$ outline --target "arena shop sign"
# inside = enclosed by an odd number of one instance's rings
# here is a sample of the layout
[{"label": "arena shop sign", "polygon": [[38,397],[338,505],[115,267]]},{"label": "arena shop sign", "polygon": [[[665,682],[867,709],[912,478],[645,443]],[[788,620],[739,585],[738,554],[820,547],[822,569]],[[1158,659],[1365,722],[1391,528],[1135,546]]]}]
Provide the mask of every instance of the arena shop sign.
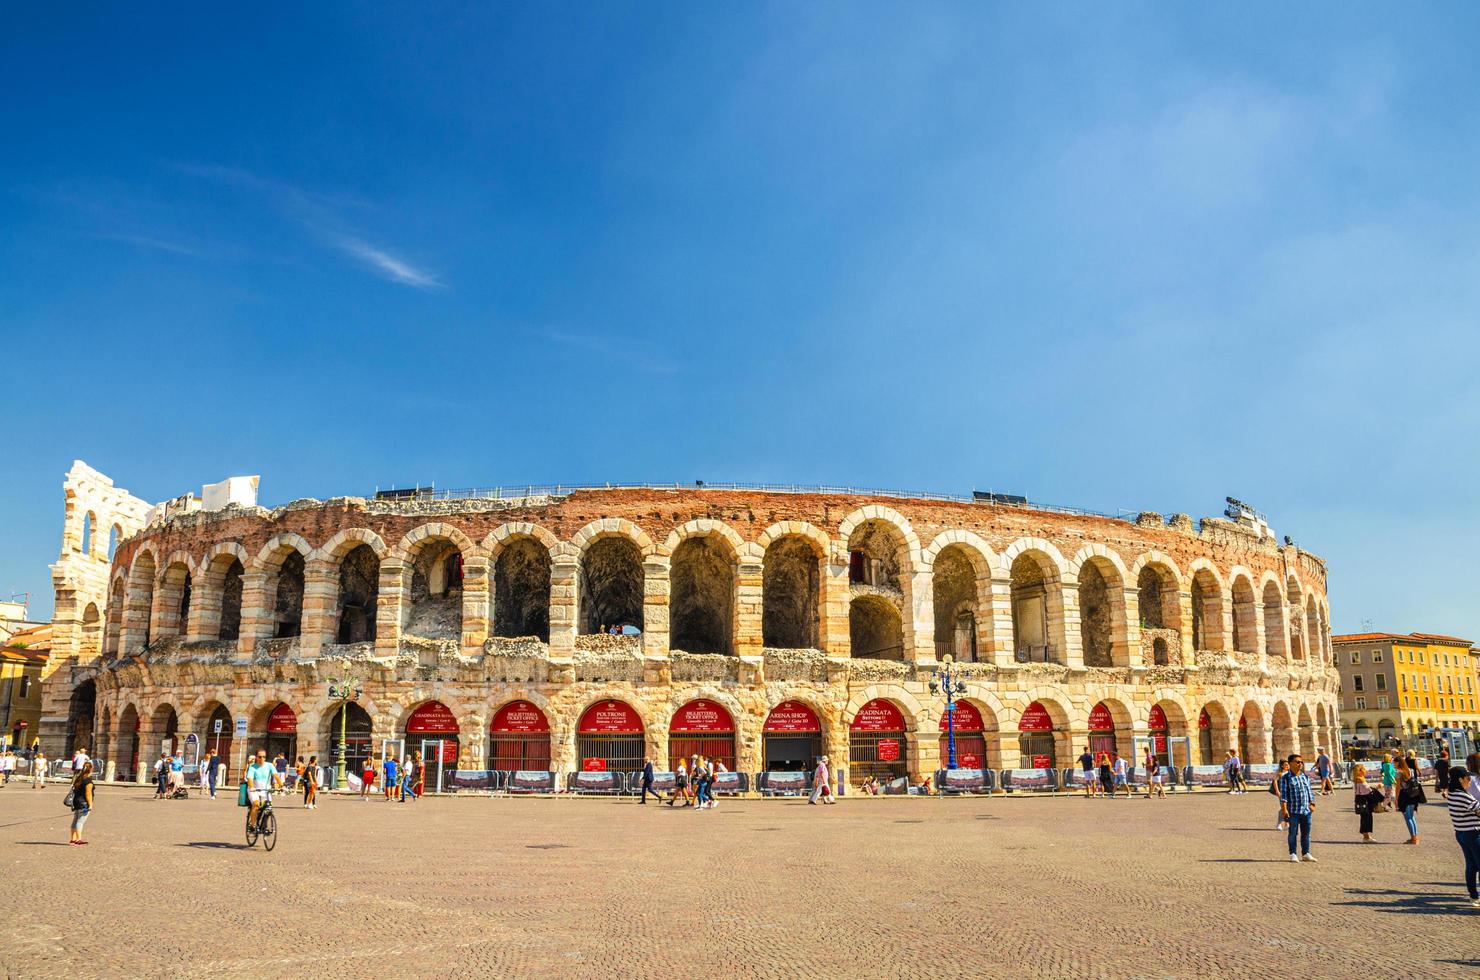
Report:
[{"label": "arena shop sign", "polygon": [[767,772],[810,772],[822,750],[821,724],[815,712],[803,702],[788,700],[777,704],[768,714],[762,731],[763,753],[763,765]]},{"label": "arena shop sign", "polygon": [[764,725],[764,734],[797,734],[820,733],[821,729],[819,720],[811,708],[801,702],[791,701],[783,701],[770,711]]}]

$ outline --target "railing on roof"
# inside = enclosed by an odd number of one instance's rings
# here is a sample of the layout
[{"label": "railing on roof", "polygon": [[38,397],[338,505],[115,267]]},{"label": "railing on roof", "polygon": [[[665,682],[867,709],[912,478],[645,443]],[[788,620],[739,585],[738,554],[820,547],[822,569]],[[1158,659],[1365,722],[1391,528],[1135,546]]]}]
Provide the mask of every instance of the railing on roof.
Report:
[{"label": "railing on roof", "polygon": [[1099,511],[1027,501],[1020,503],[1005,502],[1006,495],[994,494],[995,499],[985,499],[979,494],[968,495],[862,487],[759,483],[696,482],[690,483],[624,483],[529,485],[451,489],[421,488],[376,490],[378,499],[418,501],[464,501],[488,499],[513,499],[538,496],[563,496],[573,492],[619,489],[696,490],[744,491],[797,494],[826,494],[965,503],[995,508],[1018,508],[1076,516],[1102,517],[1118,520],[1133,520],[1137,511],[1122,510],[1115,514]]}]

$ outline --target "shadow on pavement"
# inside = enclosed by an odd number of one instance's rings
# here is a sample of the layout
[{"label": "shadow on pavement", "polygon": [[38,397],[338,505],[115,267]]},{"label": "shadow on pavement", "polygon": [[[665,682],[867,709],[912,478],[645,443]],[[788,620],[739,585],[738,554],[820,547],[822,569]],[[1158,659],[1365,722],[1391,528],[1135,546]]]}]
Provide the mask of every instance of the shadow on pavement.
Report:
[{"label": "shadow on pavement", "polygon": [[227,849],[248,849],[248,845],[241,843],[233,843],[217,841],[197,841],[174,844],[178,847],[206,848]]},{"label": "shadow on pavement", "polygon": [[1439,894],[1406,892],[1392,889],[1371,890],[1359,889],[1347,889],[1347,895],[1360,896],[1351,900],[1333,904],[1369,908],[1394,914],[1449,915],[1473,914],[1460,894]]},{"label": "shadow on pavement", "polygon": [[1199,863],[1290,863],[1288,856],[1282,859],[1274,858],[1231,858],[1201,859]]},{"label": "shadow on pavement", "polygon": [[68,842],[58,841],[17,841],[16,844],[31,846],[70,846]]}]

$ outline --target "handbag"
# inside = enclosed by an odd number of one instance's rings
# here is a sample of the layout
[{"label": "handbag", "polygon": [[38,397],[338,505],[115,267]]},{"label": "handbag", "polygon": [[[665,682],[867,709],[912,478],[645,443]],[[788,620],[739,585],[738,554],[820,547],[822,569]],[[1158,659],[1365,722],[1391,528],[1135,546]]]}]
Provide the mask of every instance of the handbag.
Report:
[{"label": "handbag", "polygon": [[69,789],[62,801],[66,809],[74,809],[75,795],[75,790]]},{"label": "handbag", "polygon": [[248,785],[246,781],[242,780],[239,784],[237,803],[238,807],[244,807],[249,806],[249,800]]}]

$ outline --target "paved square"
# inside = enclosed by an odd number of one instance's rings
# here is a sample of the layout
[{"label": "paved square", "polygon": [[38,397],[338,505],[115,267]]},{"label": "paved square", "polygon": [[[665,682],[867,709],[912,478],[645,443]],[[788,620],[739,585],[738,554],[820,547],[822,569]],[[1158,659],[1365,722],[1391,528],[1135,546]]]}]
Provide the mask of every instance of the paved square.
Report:
[{"label": "paved square", "polygon": [[433,799],[405,805],[329,798],[314,812],[283,803],[277,850],[245,849],[235,800],[153,801],[147,789],[105,787],[88,828],[89,847],[69,848],[61,786],[37,793],[15,784],[0,791],[0,859],[10,910],[0,930],[0,958],[9,976],[241,976],[496,975],[704,977],[1006,976],[1095,977],[1148,976],[1473,976],[1480,963],[1480,915],[1463,903],[1459,854],[1442,808],[1424,808],[1420,847],[1401,846],[1401,817],[1379,816],[1379,845],[1358,844],[1347,793],[1322,800],[1316,828],[1318,864],[1290,865],[1269,795],[1204,793],[1158,801],[1058,799],[851,799],[828,809],[798,801],[739,800],[704,813],[599,799]]}]

